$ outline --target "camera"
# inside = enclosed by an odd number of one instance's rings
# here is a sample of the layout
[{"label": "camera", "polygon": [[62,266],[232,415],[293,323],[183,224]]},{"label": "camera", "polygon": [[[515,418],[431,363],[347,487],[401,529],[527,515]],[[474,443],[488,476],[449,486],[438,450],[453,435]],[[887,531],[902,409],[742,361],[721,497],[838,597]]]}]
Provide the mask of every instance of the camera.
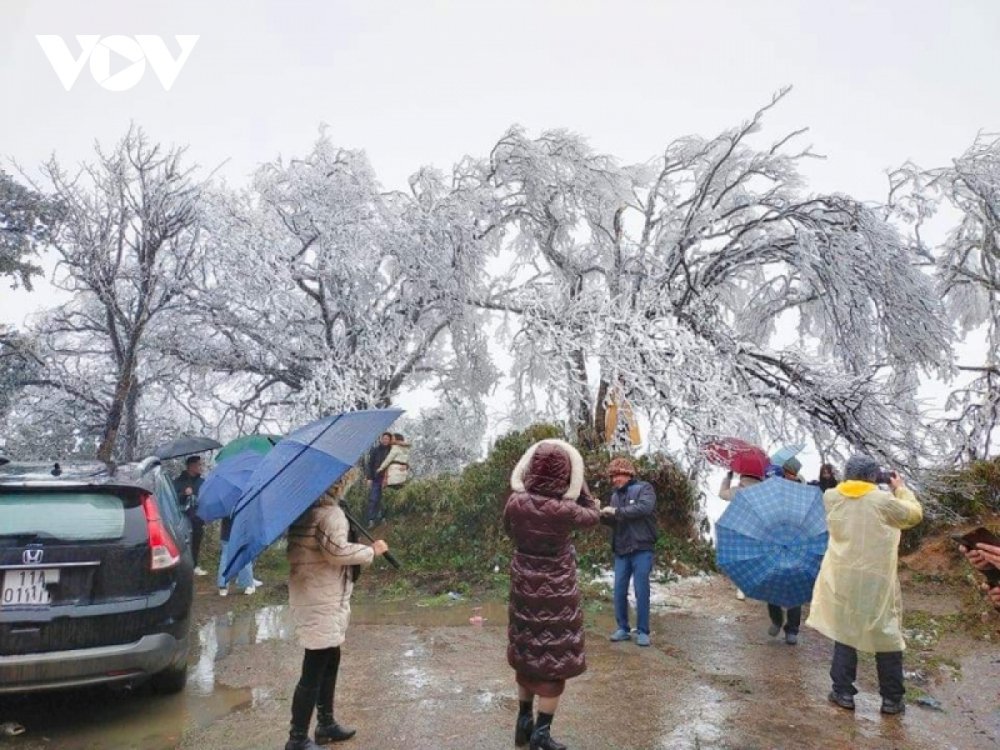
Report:
[{"label": "camera", "polygon": [[880,468],[877,473],[876,478],[876,484],[881,485],[885,485],[887,486],[891,484],[891,480],[895,475],[894,471],[884,468]]}]

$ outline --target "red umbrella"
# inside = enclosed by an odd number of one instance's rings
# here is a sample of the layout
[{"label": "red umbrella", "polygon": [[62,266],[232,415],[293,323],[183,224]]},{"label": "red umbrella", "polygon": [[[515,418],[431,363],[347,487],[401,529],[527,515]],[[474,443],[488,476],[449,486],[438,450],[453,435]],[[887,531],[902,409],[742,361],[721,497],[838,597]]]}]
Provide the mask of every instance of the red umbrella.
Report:
[{"label": "red umbrella", "polygon": [[766,453],[759,447],[739,438],[731,437],[710,439],[702,447],[702,451],[709,462],[738,473],[763,478],[767,467],[770,461]]},{"label": "red umbrella", "polygon": [[737,456],[749,453],[762,452],[760,448],[744,440],[733,437],[722,437],[709,440],[702,445],[701,450],[709,462],[727,469],[731,467],[732,462]]},{"label": "red umbrella", "polygon": [[755,448],[751,451],[741,453],[734,457],[729,467],[730,470],[741,475],[746,475],[763,480],[770,461],[769,457],[760,448]]}]

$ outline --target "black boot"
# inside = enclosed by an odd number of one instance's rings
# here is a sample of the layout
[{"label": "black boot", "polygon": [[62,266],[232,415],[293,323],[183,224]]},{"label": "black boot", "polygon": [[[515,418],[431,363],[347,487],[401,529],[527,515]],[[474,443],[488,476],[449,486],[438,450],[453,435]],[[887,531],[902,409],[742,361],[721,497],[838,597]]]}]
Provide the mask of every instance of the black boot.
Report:
[{"label": "black boot", "polygon": [[531,713],[518,715],[516,722],[514,743],[518,748],[528,744],[534,729],[534,721]]},{"label": "black boot", "polygon": [[308,736],[308,730],[300,727],[293,726],[289,734],[289,738],[285,746],[285,750],[322,750],[319,745],[315,744]]},{"label": "black boot", "polygon": [[316,744],[321,745],[349,740],[356,735],[356,729],[342,726],[336,722],[332,713],[324,710],[319,710],[317,716],[317,724],[314,735]]},{"label": "black boot", "polygon": [[535,728],[530,738],[530,746],[529,750],[567,750],[567,746],[553,739],[551,735],[549,726],[544,725]]}]

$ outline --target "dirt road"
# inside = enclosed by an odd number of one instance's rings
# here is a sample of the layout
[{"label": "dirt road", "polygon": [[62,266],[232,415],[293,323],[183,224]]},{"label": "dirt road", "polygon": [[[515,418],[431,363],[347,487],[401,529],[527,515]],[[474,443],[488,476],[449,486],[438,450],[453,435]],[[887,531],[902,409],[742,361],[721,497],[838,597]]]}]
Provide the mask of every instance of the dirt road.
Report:
[{"label": "dirt road", "polygon": [[[914,675],[921,691],[940,701],[943,711],[911,705],[905,717],[881,717],[872,659],[862,659],[857,712],[852,715],[827,704],[830,643],[806,628],[797,647],[769,637],[763,603],[736,601],[730,583],[715,577],[686,579],[660,590],[651,649],[606,641],[612,622],[607,604],[588,606],[588,672],[570,683],[553,734],[574,750],[668,750],[694,748],[928,748],[1000,748],[1000,652],[983,644],[946,633],[936,647],[949,654],[942,668]],[[358,603],[344,653],[337,700],[338,719],[359,729],[357,738],[341,747],[404,750],[498,749],[511,747],[516,704],[511,673],[505,662],[505,612],[501,603],[482,604],[483,626],[469,624],[476,601],[461,601],[446,607],[367,600]],[[232,605],[203,594],[199,657],[185,696],[167,700],[141,695],[119,699],[117,710],[104,702],[83,711],[73,707],[50,711],[49,727],[0,743],[19,750],[121,748],[215,750],[282,748],[286,737],[290,697],[301,658],[281,605],[212,615]],[[921,606],[946,612],[956,605],[944,595],[921,598]],[[19,705],[34,722],[33,713],[48,700]]]}]

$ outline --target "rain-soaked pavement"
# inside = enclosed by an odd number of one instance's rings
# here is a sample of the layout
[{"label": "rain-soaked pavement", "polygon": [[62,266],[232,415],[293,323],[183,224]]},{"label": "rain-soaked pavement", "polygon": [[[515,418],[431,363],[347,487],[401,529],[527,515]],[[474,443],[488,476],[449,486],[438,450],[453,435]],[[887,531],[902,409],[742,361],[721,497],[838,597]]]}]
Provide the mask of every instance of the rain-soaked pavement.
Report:
[{"label": "rain-soaked pavement", "polygon": [[[826,704],[830,643],[806,628],[795,648],[766,636],[767,619],[761,603],[736,601],[731,585],[719,578],[691,578],[660,588],[651,649],[606,641],[612,623],[608,608],[588,609],[587,673],[571,681],[556,719],[553,733],[573,750],[623,750],[819,748],[965,749],[1000,747],[1000,653],[956,636],[951,654],[961,667],[954,680],[925,686],[945,708],[935,712],[912,705],[905,717],[881,718],[873,664],[862,660],[857,714],[852,715]],[[505,607],[500,603],[461,601],[446,607],[422,607],[417,602],[366,602],[356,604],[338,685],[337,716],[358,729],[358,737],[340,747],[431,750],[512,748],[512,728],[516,711],[512,675],[505,662]],[[201,617],[191,678],[184,694],[163,699],[140,689],[132,693],[93,690],[0,701],[0,722],[15,718],[29,728],[25,735],[0,740],[0,749],[118,750],[281,748],[286,737],[290,697],[301,659],[283,606],[267,606]],[[224,603],[204,593],[199,604],[219,609]]]}]

